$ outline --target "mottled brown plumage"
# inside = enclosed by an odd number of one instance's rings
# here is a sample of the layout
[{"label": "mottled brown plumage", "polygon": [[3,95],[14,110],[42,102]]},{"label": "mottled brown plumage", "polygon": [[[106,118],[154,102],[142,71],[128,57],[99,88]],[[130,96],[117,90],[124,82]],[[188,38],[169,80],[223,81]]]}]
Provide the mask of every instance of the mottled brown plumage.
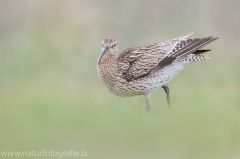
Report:
[{"label": "mottled brown plumage", "polygon": [[102,42],[103,47],[102,49],[102,53],[99,58],[97,67],[98,71],[98,75],[100,80],[107,89],[112,93],[118,96],[125,97],[133,96],[138,95],[144,95],[147,103],[147,108],[150,109],[149,103],[148,101],[151,93],[155,91],[161,87],[163,87],[167,94],[169,99],[169,88],[163,84],[168,82],[181,70],[188,64],[192,63],[199,60],[206,60],[210,59],[208,56],[200,54],[211,50],[198,50],[206,45],[217,39],[212,37],[202,38],[186,39],[191,33],[186,35],[166,41],[145,45],[146,46],[126,48],[120,55],[118,52],[117,41],[112,38],[105,38]]}]

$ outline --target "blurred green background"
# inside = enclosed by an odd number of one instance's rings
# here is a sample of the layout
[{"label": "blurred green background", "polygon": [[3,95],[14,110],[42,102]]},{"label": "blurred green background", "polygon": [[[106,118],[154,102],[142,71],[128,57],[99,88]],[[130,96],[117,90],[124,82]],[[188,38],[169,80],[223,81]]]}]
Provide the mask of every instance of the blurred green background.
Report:
[{"label": "blurred green background", "polygon": [[[123,0],[119,1],[73,0],[0,0],[0,151],[42,151],[43,149],[57,151],[83,150],[88,152],[85,158],[102,159],[113,159],[117,158],[132,159],[148,158],[161,159],[240,159],[240,154],[240,80],[240,39],[240,29],[239,9],[240,1],[208,0],[198,0],[194,1],[186,0],[159,1],[155,0]],[[218,36],[220,39],[205,47],[214,51],[208,53],[213,59],[209,61],[201,61],[181,71],[168,85],[171,91],[172,110],[168,110],[165,92],[161,89],[152,94],[150,99],[151,109],[150,113],[145,112],[145,101],[143,95],[132,98],[120,98],[109,93],[105,87],[99,82],[96,69],[97,60],[100,53],[102,38],[111,37],[117,39],[120,52],[128,47],[144,45],[150,43],[167,40],[190,32],[196,33],[192,37]]]}]

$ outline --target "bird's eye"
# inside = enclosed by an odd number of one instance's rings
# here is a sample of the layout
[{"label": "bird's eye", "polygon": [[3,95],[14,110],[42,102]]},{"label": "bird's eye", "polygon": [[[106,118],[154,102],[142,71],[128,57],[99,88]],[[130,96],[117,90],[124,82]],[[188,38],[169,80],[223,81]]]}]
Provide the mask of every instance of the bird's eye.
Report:
[{"label": "bird's eye", "polygon": [[117,45],[115,44],[112,46],[115,47]]}]

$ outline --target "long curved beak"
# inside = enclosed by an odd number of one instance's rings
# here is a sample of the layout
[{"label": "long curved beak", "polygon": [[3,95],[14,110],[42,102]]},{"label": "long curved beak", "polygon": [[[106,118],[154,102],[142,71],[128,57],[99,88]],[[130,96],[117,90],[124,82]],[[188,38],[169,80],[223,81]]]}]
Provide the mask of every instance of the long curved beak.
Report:
[{"label": "long curved beak", "polygon": [[98,65],[100,64],[102,56],[111,48],[109,46],[105,46],[105,47],[99,58]]}]

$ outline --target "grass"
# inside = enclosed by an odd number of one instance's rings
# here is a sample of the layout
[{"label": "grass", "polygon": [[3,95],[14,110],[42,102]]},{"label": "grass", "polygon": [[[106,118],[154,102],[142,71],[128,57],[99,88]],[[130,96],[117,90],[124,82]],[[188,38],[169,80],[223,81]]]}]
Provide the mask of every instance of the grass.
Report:
[{"label": "grass", "polygon": [[[1,150],[37,150],[42,151],[43,149],[59,151],[64,151],[73,149],[78,150],[83,149],[87,151],[89,158],[113,158],[117,156],[121,158],[183,158],[234,158],[238,154],[240,138],[239,136],[240,126],[239,110],[236,106],[219,104],[213,105],[212,99],[201,100],[197,101],[193,99],[187,102],[177,103],[178,99],[174,99],[175,95],[172,96],[173,102],[173,107],[170,111],[167,107],[164,94],[160,95],[153,95],[152,109],[150,113],[145,113],[145,103],[140,101],[140,98],[120,99],[114,97],[106,92],[92,94],[88,94],[78,97],[77,95],[54,92],[39,92],[35,90],[35,92],[30,92],[10,101],[1,102],[1,128],[1,136],[5,136],[1,140]],[[194,96],[190,95],[185,97],[185,101]]]}]

